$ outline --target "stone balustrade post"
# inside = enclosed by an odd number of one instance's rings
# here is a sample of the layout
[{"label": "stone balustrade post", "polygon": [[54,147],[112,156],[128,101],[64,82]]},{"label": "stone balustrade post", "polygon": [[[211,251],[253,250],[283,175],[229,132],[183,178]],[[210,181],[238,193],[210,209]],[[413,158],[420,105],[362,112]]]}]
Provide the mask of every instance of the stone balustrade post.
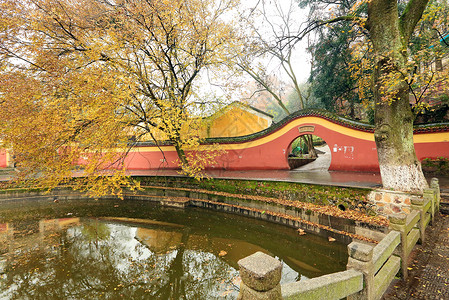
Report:
[{"label": "stone balustrade post", "polygon": [[411,199],[411,206],[412,210],[418,210],[420,214],[420,218],[418,226],[419,226],[420,234],[420,238],[419,243],[423,244],[425,240],[425,235],[426,223],[425,225],[426,219],[426,213],[424,210],[425,203],[426,203],[423,198],[419,198],[417,197]]},{"label": "stone balustrade post", "polygon": [[399,247],[400,251],[401,263],[401,268],[403,279],[406,279],[408,275],[407,264],[407,257],[406,248],[407,242],[406,223],[407,215],[403,213],[389,215],[390,227],[393,230],[399,231],[401,234],[401,243]]},{"label": "stone balustrade post", "polygon": [[280,261],[262,252],[257,252],[249,256],[238,261],[239,268],[242,281],[240,287],[240,291],[237,299],[246,300],[275,300],[282,299],[280,280],[281,278],[282,265]]},{"label": "stone balustrade post", "polygon": [[8,260],[4,257],[1,257],[0,255],[0,275],[1,275],[5,273],[6,273],[7,261]]},{"label": "stone balustrade post", "polygon": [[432,225],[434,224],[435,212],[435,190],[432,188],[427,188],[423,190],[423,197],[425,200],[429,200],[431,202],[431,206],[430,210],[431,214],[431,221]]},{"label": "stone balustrade post", "polygon": [[439,179],[437,178],[432,178],[431,181],[430,187],[435,190],[436,204],[436,210],[439,211],[440,209],[440,203],[441,197],[440,192]]},{"label": "stone balustrade post", "polygon": [[369,300],[374,299],[375,292],[374,277],[375,273],[373,259],[373,247],[369,245],[357,242],[353,242],[348,245],[348,250],[349,256],[348,260],[347,269],[354,269],[363,273],[364,281],[364,289],[361,291],[348,297],[349,300],[358,300],[367,299]]}]

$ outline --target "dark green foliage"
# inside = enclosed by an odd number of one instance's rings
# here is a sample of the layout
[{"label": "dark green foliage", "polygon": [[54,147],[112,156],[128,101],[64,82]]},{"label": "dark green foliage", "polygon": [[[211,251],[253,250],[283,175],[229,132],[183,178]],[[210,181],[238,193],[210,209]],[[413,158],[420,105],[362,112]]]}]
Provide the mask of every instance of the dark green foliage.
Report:
[{"label": "dark green foliage", "polygon": [[[312,71],[309,80],[311,87],[311,92],[312,96],[322,103],[325,109],[335,111],[338,106],[343,106],[348,109],[343,113],[353,118],[355,117],[354,104],[361,102],[358,91],[357,78],[350,72],[351,64],[357,63],[352,56],[350,46],[357,39],[364,38],[358,30],[354,23],[345,21],[333,23],[329,26],[321,26],[317,28],[317,40],[308,48],[313,57]],[[311,11],[310,16],[310,23],[314,20],[329,20],[336,16],[329,14],[329,6],[318,0],[299,0],[300,6],[309,6]],[[352,0],[334,2],[339,6],[332,8],[332,13],[337,12],[337,15],[349,15],[366,16],[367,6],[362,4],[355,12],[350,11],[356,1]]]},{"label": "dark green foliage", "polygon": [[449,159],[448,159],[444,157],[439,157],[435,159],[426,158],[422,161],[422,165],[423,171],[437,175],[441,175],[445,176],[449,175]]},{"label": "dark green foliage", "polygon": [[[336,103],[347,100],[350,104],[360,103],[356,88],[356,82],[349,71],[351,60],[351,55],[349,47],[355,35],[351,31],[352,25],[348,22],[337,24],[328,30],[322,31],[316,44],[309,49],[313,54],[314,61],[312,71],[309,80],[311,82],[312,94],[323,103],[326,109],[331,111],[335,111]],[[347,113],[353,117],[355,112],[352,110]]]}]

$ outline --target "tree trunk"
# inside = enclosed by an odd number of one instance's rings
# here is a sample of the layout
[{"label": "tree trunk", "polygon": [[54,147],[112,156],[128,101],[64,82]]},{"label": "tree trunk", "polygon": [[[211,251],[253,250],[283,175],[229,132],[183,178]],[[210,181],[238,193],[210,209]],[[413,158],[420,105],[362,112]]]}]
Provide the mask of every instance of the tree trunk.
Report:
[{"label": "tree trunk", "polygon": [[181,164],[181,167],[184,168],[184,166],[188,166],[188,161],[186,155],[184,151],[181,147],[176,141],[174,144],[174,146],[175,148],[179,159]]},{"label": "tree trunk", "polygon": [[375,138],[382,181],[384,188],[406,191],[417,192],[421,192],[428,185],[422,172],[421,165],[416,156],[413,140],[413,116],[408,103],[408,94],[407,89],[403,96],[389,104],[378,100],[377,96],[374,97],[379,104],[376,104],[375,129]]},{"label": "tree trunk", "polygon": [[373,78],[373,88],[375,103],[375,138],[382,181],[384,188],[413,192],[421,192],[428,185],[422,172],[421,165],[416,156],[413,139],[413,116],[409,102],[409,89],[405,76],[407,72],[406,65],[407,45],[408,38],[404,39],[400,32],[397,5],[397,0],[371,0],[368,7],[368,28],[373,45],[376,62]]},{"label": "tree trunk", "polygon": [[317,156],[317,154],[313,144],[313,137],[311,134],[307,134],[302,136],[306,145],[307,145],[308,150],[308,154],[309,154],[311,158],[316,158]]}]

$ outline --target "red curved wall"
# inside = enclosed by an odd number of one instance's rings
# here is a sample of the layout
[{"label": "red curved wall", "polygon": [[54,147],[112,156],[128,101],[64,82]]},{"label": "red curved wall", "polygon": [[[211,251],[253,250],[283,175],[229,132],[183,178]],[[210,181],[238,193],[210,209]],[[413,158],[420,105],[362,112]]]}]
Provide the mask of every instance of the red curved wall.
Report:
[{"label": "red curved wall", "polygon": [[[208,169],[249,170],[289,169],[287,158],[292,142],[302,134],[313,134],[322,138],[328,145],[331,151],[331,161],[330,170],[351,171],[379,171],[377,153],[373,133],[345,126],[318,116],[307,116],[295,118],[278,129],[264,136],[255,139],[237,143],[228,143],[220,145],[227,152],[216,158],[216,163],[207,167]],[[178,169],[176,150],[170,146],[162,146],[163,153],[155,146],[141,146],[131,150],[125,159],[125,167],[130,170],[167,169]],[[449,131],[440,131],[442,132],[415,133],[414,137],[416,153],[419,159],[443,157],[449,158]],[[0,151],[0,167],[6,166],[6,154]]]},{"label": "red curved wall", "polygon": [[2,149],[0,149],[0,168],[5,168],[9,166],[7,166],[8,160],[8,155],[6,150]]},{"label": "red curved wall", "polygon": [[[208,166],[209,169],[243,170],[274,169],[289,169],[287,158],[292,141],[301,135],[310,133],[320,137],[327,143],[330,148],[332,158],[329,170],[352,171],[379,171],[376,147],[373,133],[351,128],[317,116],[309,117],[299,117],[292,120],[278,129],[265,136],[245,142],[221,144],[226,153],[216,158],[216,164]],[[156,147],[137,147],[127,158],[125,162],[128,169],[140,170],[149,169],[178,169],[176,153],[172,147],[167,146],[163,147],[165,157]],[[441,132],[437,133],[419,133],[414,135],[417,155],[420,160],[424,158],[449,157],[449,132]]]}]

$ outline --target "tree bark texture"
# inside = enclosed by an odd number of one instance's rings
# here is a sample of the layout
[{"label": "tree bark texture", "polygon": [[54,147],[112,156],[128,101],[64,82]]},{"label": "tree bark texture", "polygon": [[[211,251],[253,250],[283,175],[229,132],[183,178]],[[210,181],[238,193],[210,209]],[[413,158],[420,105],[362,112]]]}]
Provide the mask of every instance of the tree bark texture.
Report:
[{"label": "tree bark texture", "polygon": [[181,167],[187,166],[188,164],[188,160],[184,151],[180,145],[176,142],[175,141],[174,146],[176,151],[179,159],[180,161]]},{"label": "tree bark texture", "polygon": [[[398,17],[397,0],[371,0],[368,6],[368,28],[371,40],[373,44],[375,59],[375,68],[373,78],[373,88],[375,103],[375,138],[382,181],[384,188],[412,192],[420,192],[428,186],[422,171],[420,163],[416,156],[413,139],[413,121],[414,117],[409,102],[409,88],[407,82],[407,45],[411,33],[409,28],[419,20],[421,13],[415,23],[417,11],[413,14],[414,20],[402,19]],[[416,2],[427,2],[427,0],[411,0]]]}]

